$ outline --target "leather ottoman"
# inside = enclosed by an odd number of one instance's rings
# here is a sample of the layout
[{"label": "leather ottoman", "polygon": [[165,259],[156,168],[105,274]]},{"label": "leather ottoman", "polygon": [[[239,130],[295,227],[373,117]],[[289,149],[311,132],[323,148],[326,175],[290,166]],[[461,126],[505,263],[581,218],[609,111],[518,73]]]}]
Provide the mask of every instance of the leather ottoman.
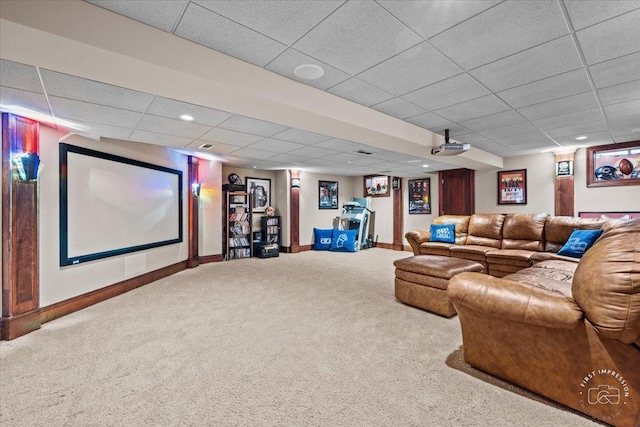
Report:
[{"label": "leather ottoman", "polygon": [[394,261],[395,271],[395,296],[400,302],[447,317],[455,315],[456,311],[447,295],[447,289],[450,278],[462,272],[483,272],[484,268],[482,264],[470,260],[436,255],[418,255]]}]

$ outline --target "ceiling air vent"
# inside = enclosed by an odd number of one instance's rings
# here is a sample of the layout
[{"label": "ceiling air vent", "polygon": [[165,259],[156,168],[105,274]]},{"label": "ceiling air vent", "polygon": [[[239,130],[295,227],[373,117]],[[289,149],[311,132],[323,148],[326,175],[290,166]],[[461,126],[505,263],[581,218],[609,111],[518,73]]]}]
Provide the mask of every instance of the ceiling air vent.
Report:
[{"label": "ceiling air vent", "polygon": [[372,155],[375,153],[371,152],[361,149],[357,150],[356,149],[355,153],[360,154],[368,155]]},{"label": "ceiling air vent", "polygon": [[208,143],[205,143],[201,145],[197,148],[208,150],[214,147],[216,145]]}]

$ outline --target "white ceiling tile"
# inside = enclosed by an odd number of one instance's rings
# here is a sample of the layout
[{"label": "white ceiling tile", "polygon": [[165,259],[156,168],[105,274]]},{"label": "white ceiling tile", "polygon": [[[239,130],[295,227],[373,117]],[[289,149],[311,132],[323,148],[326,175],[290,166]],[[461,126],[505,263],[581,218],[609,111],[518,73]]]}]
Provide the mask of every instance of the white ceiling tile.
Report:
[{"label": "white ceiling tile", "polygon": [[129,138],[130,140],[134,141],[154,144],[166,146],[182,147],[186,146],[194,140],[191,138],[187,138],[176,136],[162,134],[139,130],[135,130]]},{"label": "white ceiling tile", "polygon": [[594,64],[628,54],[640,51],[640,32],[637,25],[640,21],[640,8],[636,10],[579,31],[575,33],[583,52],[586,61],[588,65]]},{"label": "white ceiling tile", "polygon": [[85,0],[88,2],[138,21],[163,30],[169,32],[171,32],[175,24],[180,17],[189,0],[156,1],[152,2],[145,0],[130,0],[126,1],[116,0]]},{"label": "white ceiling tile", "polygon": [[519,114],[512,110],[502,112],[477,118],[460,122],[459,124],[470,130],[478,132],[483,130],[506,126],[523,122],[526,120]]},{"label": "white ceiling tile", "polygon": [[494,62],[471,71],[469,73],[493,91],[500,91],[510,88],[581,68],[582,64],[580,57],[571,36],[566,36],[535,47]]},{"label": "white ceiling tile", "polygon": [[264,137],[256,135],[219,128],[215,128],[204,135],[200,137],[200,139],[208,142],[219,142],[236,146],[247,146],[260,140]]},{"label": "white ceiling tile", "polygon": [[313,146],[317,147],[332,150],[340,152],[347,152],[354,151],[361,148],[361,144],[356,143],[354,142],[336,138],[333,138],[328,140],[318,143]]},{"label": "white ceiling tile", "polygon": [[41,73],[44,86],[48,95],[75,100],[133,111],[140,112],[145,112],[155,96],[150,94],[94,81],[69,75],[42,69]]},{"label": "white ceiling tile", "polygon": [[553,141],[546,135],[542,132],[534,128],[526,128],[528,129],[532,129],[534,130],[524,133],[516,133],[509,135],[505,135],[492,138],[493,141],[506,146],[522,145],[526,145],[531,143],[546,144],[553,143]]},{"label": "white ceiling tile", "polygon": [[406,119],[407,122],[417,125],[426,129],[430,129],[441,126],[445,126],[451,124],[450,121],[442,117],[432,113],[427,113]]},{"label": "white ceiling tile", "polygon": [[[267,69],[295,80],[322,90],[325,90],[349,78],[350,75],[322,62],[308,56],[291,48],[289,48],[281,54],[266,66]],[[304,80],[295,75],[294,70],[299,66],[305,64],[311,64],[319,66],[324,69],[324,74],[320,78],[312,80]]]},{"label": "white ceiling tile", "polygon": [[420,42],[420,38],[412,31],[374,2],[346,2],[338,11],[327,18],[303,37],[293,46],[298,50],[333,66],[352,75],[359,73]]},{"label": "white ceiling tile", "polygon": [[335,151],[322,148],[314,146],[308,146],[292,151],[289,154],[300,156],[315,158],[316,157],[322,157],[332,155],[336,153]]},{"label": "white ceiling tile", "polygon": [[277,124],[240,115],[235,115],[222,123],[218,127],[223,129],[232,130],[239,132],[268,137],[284,131],[288,129],[288,127]]},{"label": "white ceiling tile", "polygon": [[633,133],[637,134],[635,139],[640,140],[640,127],[637,116],[625,116],[627,117],[615,118],[610,118],[609,121],[610,128],[614,136],[628,135]]},{"label": "white ceiling tile", "polygon": [[190,115],[195,119],[191,122],[214,127],[233,115],[227,112],[205,107],[157,96],[153,101],[145,113],[157,116],[176,119],[185,114]]},{"label": "white ceiling tile", "polygon": [[271,151],[256,149],[249,147],[243,147],[233,152],[234,156],[238,156],[250,159],[267,159],[276,155],[277,153]]},{"label": "white ceiling tile", "polygon": [[309,158],[302,156],[297,156],[289,154],[278,154],[270,158],[270,160],[275,161],[286,163],[300,163],[307,162]]},{"label": "white ceiling tile", "polygon": [[397,118],[402,119],[422,114],[426,112],[425,110],[411,103],[400,98],[394,98],[371,106],[371,108]]},{"label": "white ceiling tile", "polygon": [[534,133],[539,133],[535,126],[534,126],[529,123],[525,122],[503,127],[488,129],[478,132],[482,135],[491,139],[499,140],[501,138],[512,137],[518,135]]},{"label": "white ceiling tile", "polygon": [[637,79],[637,76],[640,76],[640,52],[639,52],[590,66],[589,70],[594,83],[597,88],[601,88],[618,84],[625,83],[629,81]]},{"label": "white ceiling tile", "polygon": [[518,112],[531,121],[544,118],[570,113],[575,111],[579,111],[598,108],[598,102],[593,92],[590,91],[579,94],[553,100],[525,107],[519,108]]},{"label": "white ceiling tile", "polygon": [[291,128],[285,131],[273,135],[272,137],[276,139],[293,142],[306,145],[312,145],[319,142],[331,139],[331,137],[324,135],[312,132],[302,130],[298,129]]},{"label": "white ceiling tile", "polygon": [[408,1],[386,0],[377,2],[426,40],[436,34],[469,18],[498,3],[498,0],[484,1],[486,0],[459,0],[447,2],[437,1]]},{"label": "white ceiling tile", "polygon": [[461,73],[461,69],[433,48],[426,43],[421,43],[373,67],[358,75],[359,78],[373,85],[396,95],[401,95],[414,90],[445,79]]},{"label": "white ceiling tile", "polygon": [[29,110],[32,112],[40,113],[50,116],[50,111],[44,94],[21,90],[3,86],[0,86],[0,108],[1,110],[28,117],[30,115],[24,110]]},{"label": "white ceiling tile", "polygon": [[624,0],[608,1],[563,0],[565,5],[574,29],[578,30],[583,28],[617,16],[635,9],[640,8],[640,1],[635,0],[631,1]]},{"label": "white ceiling tile", "polygon": [[456,139],[472,132],[470,130],[458,124],[454,123],[437,127],[430,129],[433,132],[438,133],[444,136],[445,134],[445,130],[449,128],[450,138]]},{"label": "white ceiling tile", "polygon": [[402,98],[427,110],[433,110],[455,104],[485,95],[491,92],[481,85],[467,74],[461,74],[459,75],[417,90],[402,96]]},{"label": "white ceiling tile", "polygon": [[56,117],[62,117],[73,120],[77,120],[127,128],[134,128],[142,117],[142,113],[125,110],[99,105],[52,96],[49,99],[53,112]]},{"label": "white ceiling tile", "polygon": [[[556,142],[562,145],[574,145],[587,143],[592,144],[596,142],[608,141],[613,142],[611,132],[607,130],[597,132],[581,133],[577,134],[554,138]],[[587,136],[587,139],[581,140],[576,140],[576,137]]]},{"label": "white ceiling tile", "polygon": [[605,106],[604,107],[607,118],[612,119],[623,118],[628,116],[637,118],[638,127],[640,127],[640,100],[636,99],[636,100],[629,101],[611,105]]},{"label": "white ceiling tile", "polygon": [[75,121],[73,122],[79,126],[73,130],[78,133],[82,134],[117,139],[127,140],[132,133],[133,129],[111,126],[79,121]]},{"label": "white ceiling tile", "polygon": [[263,160],[252,163],[252,168],[259,170],[272,170],[283,169],[286,165],[281,162],[274,161],[270,160]]},{"label": "white ceiling tile", "polygon": [[509,107],[495,95],[488,95],[471,100],[458,104],[433,111],[437,114],[453,122],[457,122],[466,120],[477,117],[485,116],[504,111],[509,110]]},{"label": "white ceiling tile", "polygon": [[612,86],[597,90],[603,105],[610,105],[633,100],[640,99],[640,80],[633,81],[614,86]]},{"label": "white ceiling tile", "polygon": [[382,102],[389,99],[393,98],[393,95],[373,86],[354,77],[347,80],[329,89],[328,92],[350,100],[362,105],[368,106]]},{"label": "white ceiling tile", "polygon": [[478,133],[473,133],[473,132],[458,137],[459,142],[473,144],[475,145],[479,143],[488,142],[490,141],[490,139]]},{"label": "white ceiling tile", "polygon": [[508,1],[491,8],[445,31],[430,39],[430,43],[459,65],[467,70],[477,67],[556,38],[569,33],[562,11],[557,2],[545,1]]},{"label": "white ceiling tile", "polygon": [[38,93],[43,93],[42,86],[35,67],[7,60],[3,59],[0,62],[0,86]]},{"label": "white ceiling tile", "polygon": [[304,147],[304,145],[295,143],[292,142],[269,138],[266,138],[253,144],[249,148],[255,149],[259,149],[281,153],[285,153],[295,149]]},{"label": "white ceiling tile", "polygon": [[233,0],[192,0],[206,8],[287,45],[291,45],[340,6],[345,1],[341,0],[306,1],[302,2],[274,0],[245,0],[241,1]]},{"label": "white ceiling tile", "polygon": [[588,110],[557,116],[531,121],[535,126],[543,130],[547,130],[575,125],[592,123],[603,120],[604,118],[600,109],[598,108]]},{"label": "white ceiling tile", "polygon": [[562,137],[564,136],[576,134],[583,134],[585,133],[602,131],[607,129],[607,124],[604,119],[600,119],[590,123],[585,123],[575,124],[564,126],[557,128],[547,130],[544,132],[552,138]]},{"label": "white ceiling tile", "polygon": [[317,166],[331,166],[335,165],[339,161],[332,157],[331,158],[309,159],[305,157],[302,159],[305,159],[305,163]]},{"label": "white ceiling tile", "polygon": [[195,123],[155,116],[146,113],[135,129],[146,131],[184,137],[193,139],[198,138],[212,129],[207,126],[200,125]]},{"label": "white ceiling tile", "polygon": [[592,89],[587,75],[583,69],[572,71],[506,90],[496,94],[513,108],[518,108],[588,91]]},{"label": "white ceiling tile", "polygon": [[285,45],[218,15],[193,3],[190,3],[174,33],[179,36],[256,65],[263,67],[286,49]]},{"label": "white ceiling tile", "polygon": [[619,143],[637,141],[640,136],[637,132],[634,133],[626,135],[622,135],[614,137],[614,139],[615,143]]}]

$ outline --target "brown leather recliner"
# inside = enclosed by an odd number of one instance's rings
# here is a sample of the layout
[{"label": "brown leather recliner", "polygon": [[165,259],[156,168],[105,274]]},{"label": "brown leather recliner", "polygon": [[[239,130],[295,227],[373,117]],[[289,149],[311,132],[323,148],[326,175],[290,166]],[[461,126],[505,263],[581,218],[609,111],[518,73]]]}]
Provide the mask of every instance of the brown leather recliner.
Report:
[{"label": "brown leather recliner", "polygon": [[573,262],[549,260],[500,278],[478,273],[461,273],[450,280],[448,293],[458,313],[462,328],[465,360],[474,367],[616,426],[637,426],[640,422],[640,219],[613,224],[607,223],[603,234],[577,265]]}]

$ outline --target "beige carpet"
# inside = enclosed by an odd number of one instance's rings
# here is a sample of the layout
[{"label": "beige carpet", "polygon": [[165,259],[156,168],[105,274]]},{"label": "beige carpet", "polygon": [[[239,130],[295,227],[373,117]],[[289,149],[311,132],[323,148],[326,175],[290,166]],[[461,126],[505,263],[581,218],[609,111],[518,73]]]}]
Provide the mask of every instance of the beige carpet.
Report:
[{"label": "beige carpet", "polygon": [[430,426],[578,426],[595,424],[583,416],[512,390],[511,386],[474,371],[463,362],[458,318],[447,319],[397,303],[393,295],[393,261],[411,254],[375,248],[355,253],[308,252],[297,254],[282,254],[279,258],[239,260],[209,264],[183,272],[44,325],[42,329],[24,337],[0,344],[0,423],[4,426]]}]

